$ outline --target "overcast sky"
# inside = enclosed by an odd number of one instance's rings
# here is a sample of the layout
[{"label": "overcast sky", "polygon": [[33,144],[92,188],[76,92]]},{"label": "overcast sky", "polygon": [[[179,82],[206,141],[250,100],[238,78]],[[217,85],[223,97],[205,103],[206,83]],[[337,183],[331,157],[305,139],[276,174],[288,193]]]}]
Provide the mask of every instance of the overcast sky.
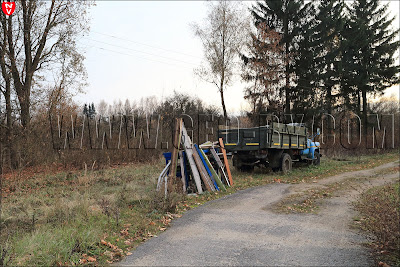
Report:
[{"label": "overcast sky", "polygon": [[[220,96],[215,86],[202,81],[194,75],[193,69],[199,66],[202,60],[203,52],[200,41],[194,35],[190,27],[190,23],[203,21],[207,10],[206,3],[201,1],[97,1],[96,6],[91,8],[91,28],[89,36],[80,39],[79,43],[85,53],[86,58],[85,63],[87,69],[89,85],[86,89],[86,94],[80,95],[75,98],[81,103],[90,102],[98,103],[102,99],[109,103],[121,99],[138,100],[142,97],[155,95],[160,99],[171,94],[174,90],[190,93],[199,97],[205,102],[220,106]],[[244,85],[238,77],[232,86],[228,88],[225,94],[227,111],[235,113],[248,107],[243,98],[243,91]],[[398,1],[390,1],[390,8],[391,14],[396,16],[395,25],[399,26],[399,13],[400,7]],[[394,93],[398,96],[399,92],[399,85],[387,91],[387,95]]]}]

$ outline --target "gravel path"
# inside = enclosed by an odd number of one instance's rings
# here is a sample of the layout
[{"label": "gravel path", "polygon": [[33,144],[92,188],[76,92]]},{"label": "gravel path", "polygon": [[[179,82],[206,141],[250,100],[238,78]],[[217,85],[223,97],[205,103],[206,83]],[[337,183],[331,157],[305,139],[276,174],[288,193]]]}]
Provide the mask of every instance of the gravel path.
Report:
[{"label": "gravel path", "polygon": [[374,264],[368,252],[361,244],[367,240],[349,226],[355,213],[351,207],[351,203],[361,191],[369,187],[391,182],[399,178],[399,173],[384,175],[378,173],[384,169],[399,166],[397,162],[383,165],[371,170],[360,171],[333,176],[323,180],[326,185],[328,181],[336,182],[353,177],[366,177],[354,189],[342,191],[339,196],[325,200],[319,214],[277,214],[270,209],[275,203],[291,194],[307,189],[313,186],[281,184],[273,184],[241,191],[229,196],[210,202],[187,212],[180,218],[174,220],[171,228],[141,245],[131,255],[115,265],[121,266],[148,265],[172,266],[183,265],[209,266],[214,265],[234,265],[247,266],[252,265],[286,266],[290,265],[305,266],[369,266]]}]

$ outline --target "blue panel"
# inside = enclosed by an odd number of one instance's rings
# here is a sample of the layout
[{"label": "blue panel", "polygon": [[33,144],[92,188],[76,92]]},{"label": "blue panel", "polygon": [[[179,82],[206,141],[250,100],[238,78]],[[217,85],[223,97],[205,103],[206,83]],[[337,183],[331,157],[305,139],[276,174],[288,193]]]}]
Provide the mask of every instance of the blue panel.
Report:
[{"label": "blue panel", "polygon": [[194,145],[203,163],[203,164],[205,167],[211,179],[214,184],[215,188],[216,188],[218,192],[219,190],[219,188],[216,182],[213,177],[211,172],[204,158],[197,145],[197,144]]}]

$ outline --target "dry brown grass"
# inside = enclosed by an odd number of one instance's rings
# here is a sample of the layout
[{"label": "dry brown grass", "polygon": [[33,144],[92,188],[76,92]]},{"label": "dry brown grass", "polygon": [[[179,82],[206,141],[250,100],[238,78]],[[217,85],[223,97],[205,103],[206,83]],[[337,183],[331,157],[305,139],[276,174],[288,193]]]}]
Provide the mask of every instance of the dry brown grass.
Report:
[{"label": "dry brown grass", "polygon": [[399,193],[400,187],[400,183],[388,185],[373,188],[362,194],[356,206],[361,215],[359,222],[360,227],[369,233],[373,235],[373,246],[376,250],[378,254],[378,259],[386,261],[396,266],[400,266],[400,198]]}]

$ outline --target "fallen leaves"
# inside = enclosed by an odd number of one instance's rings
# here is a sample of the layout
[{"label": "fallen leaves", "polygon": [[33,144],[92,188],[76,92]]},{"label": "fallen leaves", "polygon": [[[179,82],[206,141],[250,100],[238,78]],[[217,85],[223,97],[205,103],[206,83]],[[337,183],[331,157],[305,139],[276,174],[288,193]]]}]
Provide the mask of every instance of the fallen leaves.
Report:
[{"label": "fallen leaves", "polygon": [[89,256],[87,259],[88,262],[95,262],[96,260],[96,258]]},{"label": "fallen leaves", "polygon": [[170,225],[168,224],[172,221],[171,220],[168,216],[164,216],[161,220],[161,222],[165,225]]},{"label": "fallen leaves", "polygon": [[87,254],[82,254],[82,258],[79,260],[79,264],[93,263],[97,261],[97,259],[96,258],[92,256],[88,256]]},{"label": "fallen leaves", "polygon": [[120,234],[123,236],[128,236],[129,234],[128,230],[129,232],[129,228],[124,228],[124,229],[120,231]]}]

